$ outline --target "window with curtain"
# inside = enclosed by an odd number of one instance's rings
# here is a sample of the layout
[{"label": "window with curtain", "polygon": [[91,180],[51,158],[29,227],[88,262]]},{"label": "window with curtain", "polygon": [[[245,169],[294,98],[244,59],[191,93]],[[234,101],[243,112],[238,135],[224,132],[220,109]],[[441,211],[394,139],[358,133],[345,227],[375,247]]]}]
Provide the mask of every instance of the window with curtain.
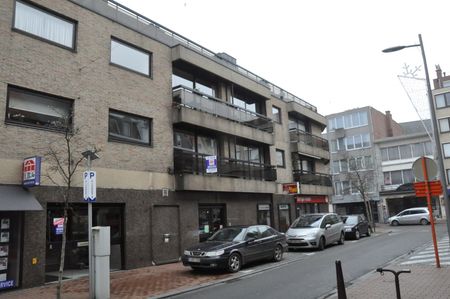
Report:
[{"label": "window with curtain", "polygon": [[214,138],[203,136],[199,136],[198,135],[197,140],[198,153],[208,155],[217,155],[217,146],[216,141]]},{"label": "window with curtain", "polygon": [[111,63],[125,68],[145,75],[150,76],[151,72],[151,68],[150,64],[151,60],[151,53],[147,51],[143,50],[131,45],[117,39],[111,38]]},{"label": "window with curtain", "polygon": [[445,158],[450,158],[450,143],[445,143],[447,144],[443,144],[443,153]]},{"label": "window with curtain", "polygon": [[174,147],[179,149],[188,150],[194,152],[195,150],[195,136],[192,134],[183,132],[175,131],[174,132]]},{"label": "window with curtain", "polygon": [[7,109],[6,122],[53,129],[60,130],[64,130],[72,125],[72,111],[73,101],[50,95],[14,86],[8,86],[8,104]]},{"label": "window with curtain", "polygon": [[443,93],[445,94],[440,94],[435,96],[436,108],[444,108],[450,106],[450,93]]},{"label": "window with curtain", "polygon": [[442,118],[444,119],[439,119],[439,124],[440,130],[442,133],[446,132],[450,132],[450,119],[448,118]]},{"label": "window with curtain", "polygon": [[276,165],[279,167],[285,168],[285,160],[284,151],[282,150],[276,149]]},{"label": "window with curtain", "polygon": [[21,1],[16,1],[15,5],[14,28],[21,31],[54,43],[67,48],[74,49],[75,47],[75,42],[76,22],[31,4],[32,3]]},{"label": "window with curtain", "polygon": [[126,113],[117,111],[109,110],[109,140],[114,141],[118,141],[133,142],[147,145],[151,144],[150,134],[151,130],[151,119]]}]

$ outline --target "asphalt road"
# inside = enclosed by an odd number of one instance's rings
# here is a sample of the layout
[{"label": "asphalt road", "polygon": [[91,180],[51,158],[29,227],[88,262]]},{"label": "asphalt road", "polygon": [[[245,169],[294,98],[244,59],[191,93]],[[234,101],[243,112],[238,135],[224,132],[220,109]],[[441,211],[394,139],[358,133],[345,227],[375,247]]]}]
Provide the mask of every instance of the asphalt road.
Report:
[{"label": "asphalt road", "polygon": [[[268,298],[299,298],[303,299],[320,298],[336,288],[335,260],[341,260],[345,281],[348,283],[416,249],[431,241],[430,226],[401,226],[391,228],[392,232],[387,234],[363,238],[357,241],[346,241],[344,245],[331,245],[323,252],[310,251],[288,252],[286,258],[289,262],[272,268],[239,278],[216,285],[196,290],[172,298],[193,298],[200,299],[205,298],[226,299],[237,298],[255,299]],[[438,224],[437,229],[438,237],[447,234],[445,224]],[[265,265],[253,265],[242,270],[251,272]]]}]

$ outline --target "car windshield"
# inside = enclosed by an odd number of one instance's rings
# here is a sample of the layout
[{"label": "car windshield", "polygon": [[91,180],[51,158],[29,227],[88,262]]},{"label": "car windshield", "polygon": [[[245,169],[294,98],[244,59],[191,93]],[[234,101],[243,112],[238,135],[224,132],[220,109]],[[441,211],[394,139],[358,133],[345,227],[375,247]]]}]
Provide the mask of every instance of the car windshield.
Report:
[{"label": "car windshield", "polygon": [[344,223],[348,225],[353,225],[358,223],[358,217],[356,216],[345,216],[341,217]]},{"label": "car windshield", "polygon": [[298,228],[315,227],[319,227],[320,225],[321,220],[323,216],[324,215],[303,215],[296,219],[291,226],[291,228]]},{"label": "car windshield", "polygon": [[227,242],[234,241],[242,239],[243,235],[245,231],[245,228],[235,227],[231,228],[225,228],[221,229],[212,235],[208,240],[209,241],[216,241]]}]

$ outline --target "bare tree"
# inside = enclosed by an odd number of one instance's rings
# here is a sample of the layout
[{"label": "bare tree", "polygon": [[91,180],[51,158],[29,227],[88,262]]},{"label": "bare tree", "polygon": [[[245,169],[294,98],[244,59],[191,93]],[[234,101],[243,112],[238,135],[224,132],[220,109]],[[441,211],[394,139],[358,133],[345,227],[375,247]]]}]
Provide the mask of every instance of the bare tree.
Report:
[{"label": "bare tree", "polygon": [[346,175],[350,183],[349,186],[359,194],[363,200],[366,214],[372,230],[375,231],[375,226],[373,214],[372,209],[370,202],[370,194],[375,188],[375,182],[376,178],[373,170],[369,170],[367,169],[369,165],[365,165],[372,162],[364,161],[364,157],[354,157],[348,159],[349,170]]},{"label": "bare tree", "polygon": [[[61,299],[62,281],[62,277],[64,269],[67,234],[68,215],[69,205],[73,196],[73,187],[78,168],[82,162],[84,158],[81,154],[89,145],[81,139],[80,133],[80,129],[72,127],[72,114],[68,115],[64,115],[49,125],[62,132],[61,137],[57,137],[50,142],[45,150],[44,158],[48,166],[45,173],[43,175],[51,181],[56,187],[57,192],[63,200],[63,216],[64,220],[62,238],[62,243],[60,255],[60,261],[58,275],[57,293],[56,294],[57,299]],[[93,152],[98,152],[95,146]]]}]

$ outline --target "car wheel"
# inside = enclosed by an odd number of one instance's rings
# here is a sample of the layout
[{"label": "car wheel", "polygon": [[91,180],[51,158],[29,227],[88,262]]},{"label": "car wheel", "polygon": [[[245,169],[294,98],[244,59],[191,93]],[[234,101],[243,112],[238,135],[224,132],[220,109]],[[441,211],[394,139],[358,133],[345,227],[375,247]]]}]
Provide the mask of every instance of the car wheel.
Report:
[{"label": "car wheel", "polygon": [[338,242],[339,245],[343,245],[345,240],[345,236],[344,232],[341,232],[340,238]]},{"label": "car wheel", "polygon": [[227,270],[232,273],[238,272],[240,270],[242,262],[241,257],[238,253],[232,253],[228,259]]},{"label": "car wheel", "polygon": [[400,223],[396,220],[393,220],[391,223],[392,226],[398,226],[399,224]]},{"label": "car wheel", "polygon": [[319,252],[320,251],[324,250],[326,245],[325,238],[322,236],[319,241],[318,248]]},{"label": "car wheel", "polygon": [[430,222],[426,219],[421,219],[420,222],[421,225],[428,225],[429,223]]},{"label": "car wheel", "polygon": [[283,250],[281,246],[279,245],[277,245],[274,251],[273,256],[273,261],[278,262],[282,260],[283,254]]},{"label": "car wheel", "polygon": [[355,240],[359,240],[360,238],[360,234],[359,230],[356,230],[354,234],[354,238]]}]

